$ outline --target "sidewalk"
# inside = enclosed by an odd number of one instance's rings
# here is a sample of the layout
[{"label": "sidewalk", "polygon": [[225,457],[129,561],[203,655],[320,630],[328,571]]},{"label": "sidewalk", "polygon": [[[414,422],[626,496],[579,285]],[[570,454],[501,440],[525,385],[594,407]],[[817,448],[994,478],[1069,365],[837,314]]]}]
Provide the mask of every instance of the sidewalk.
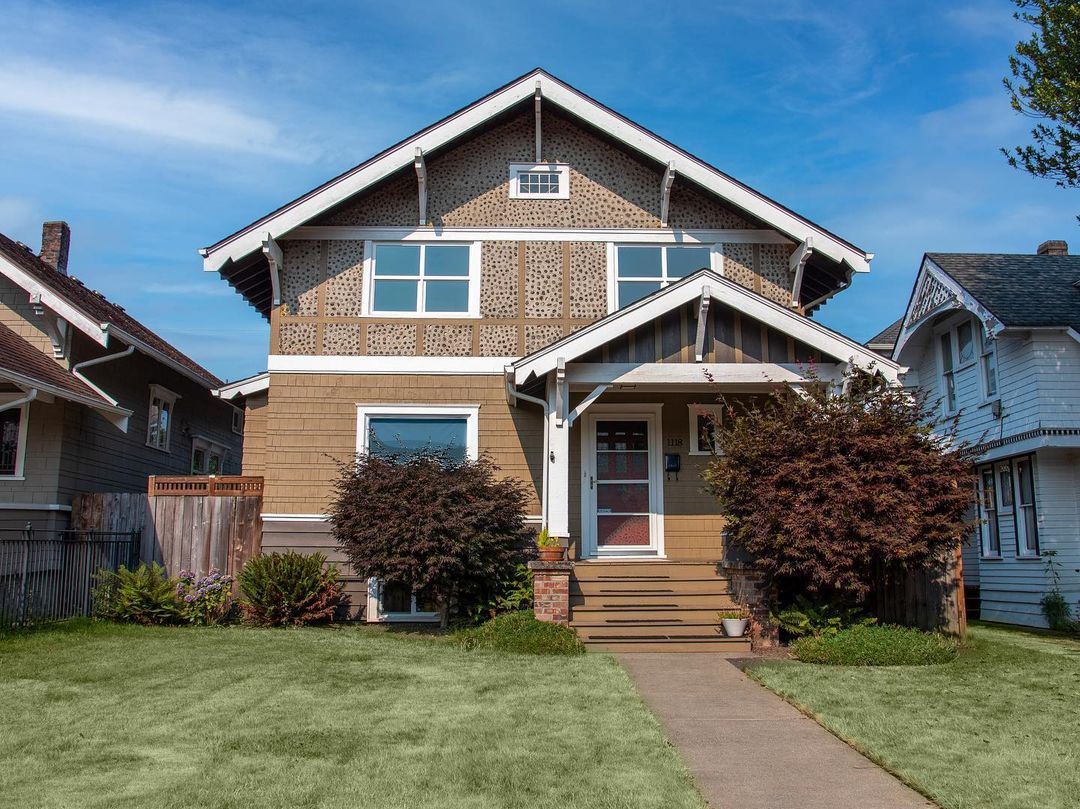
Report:
[{"label": "sidewalk", "polygon": [[726,656],[710,654],[646,653],[617,655],[650,708],[660,720],[672,742],[678,747],[700,790],[713,809],[924,809],[935,805],[907,787],[774,694],[750,680]]}]

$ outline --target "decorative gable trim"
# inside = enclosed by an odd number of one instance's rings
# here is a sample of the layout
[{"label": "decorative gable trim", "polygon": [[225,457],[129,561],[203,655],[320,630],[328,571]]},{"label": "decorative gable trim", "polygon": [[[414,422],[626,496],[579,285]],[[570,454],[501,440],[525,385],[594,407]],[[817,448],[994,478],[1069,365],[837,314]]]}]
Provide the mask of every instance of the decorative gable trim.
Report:
[{"label": "decorative gable trim", "polygon": [[826,355],[862,368],[874,367],[894,383],[902,370],[900,366],[820,324],[751,292],[708,269],[694,273],[669,286],[519,360],[511,365],[514,384],[523,384],[532,378],[542,376],[556,369],[560,363],[567,363],[687,303],[707,297],[735,309],[749,317],[787,334]]},{"label": "decorative gable trim", "polygon": [[986,338],[993,339],[1005,328],[1002,322],[930,258],[924,255],[923,262],[916,280],[896,343],[892,353],[892,357],[899,358],[906,343],[923,325],[938,314],[953,309],[964,309],[969,311],[981,321]]},{"label": "decorative gable trim", "polygon": [[632,149],[655,160],[669,172],[675,172],[705,188],[800,243],[812,237],[815,250],[856,272],[868,272],[871,255],[852,245],[620,115],[539,68],[405,140],[214,245],[200,250],[206,271],[215,271],[260,249],[265,237],[277,238],[414,162],[416,154],[429,152],[473,130],[521,102],[538,94]]}]

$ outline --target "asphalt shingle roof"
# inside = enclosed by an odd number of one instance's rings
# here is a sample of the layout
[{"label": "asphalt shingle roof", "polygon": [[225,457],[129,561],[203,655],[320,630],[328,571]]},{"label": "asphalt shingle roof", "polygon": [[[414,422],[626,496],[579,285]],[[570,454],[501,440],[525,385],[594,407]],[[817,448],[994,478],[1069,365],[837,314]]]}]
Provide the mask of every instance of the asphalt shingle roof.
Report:
[{"label": "asphalt shingle roof", "polygon": [[77,279],[58,272],[30,250],[0,233],[0,254],[66,299],[72,305],[99,323],[108,323],[129,334],[204,379],[208,387],[219,387],[223,384],[220,379],[128,314],[123,308],[111,302],[98,292],[90,289]]},{"label": "asphalt shingle roof", "polygon": [[1046,327],[1072,327],[1080,330],[1080,289],[1076,285],[1080,278],[1080,255],[992,254],[928,253],[927,257],[950,276],[999,319],[1006,327],[1019,328]]},{"label": "asphalt shingle roof", "polygon": [[872,347],[888,345],[894,347],[898,339],[901,326],[903,322],[903,317],[901,317],[876,335],[865,342],[866,347]]},{"label": "asphalt shingle roof", "polygon": [[0,378],[6,371],[41,384],[91,400],[96,400],[104,404],[110,404],[96,392],[24,339],[6,325],[0,323]]}]

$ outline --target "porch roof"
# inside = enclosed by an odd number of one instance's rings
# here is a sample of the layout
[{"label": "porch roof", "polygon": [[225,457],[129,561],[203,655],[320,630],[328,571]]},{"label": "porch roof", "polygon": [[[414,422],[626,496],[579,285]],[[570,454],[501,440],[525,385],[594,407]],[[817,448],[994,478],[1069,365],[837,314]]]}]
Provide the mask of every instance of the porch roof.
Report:
[{"label": "porch roof", "polygon": [[[702,269],[547,346],[512,363],[507,370],[514,384],[520,385],[541,377],[574,360],[692,301],[715,300],[800,341],[843,364],[847,363],[862,369],[875,369],[894,383],[902,370],[898,364],[877,354],[866,347],[804,316],[783,307],[707,269]],[[764,364],[743,363],[751,369]]]}]

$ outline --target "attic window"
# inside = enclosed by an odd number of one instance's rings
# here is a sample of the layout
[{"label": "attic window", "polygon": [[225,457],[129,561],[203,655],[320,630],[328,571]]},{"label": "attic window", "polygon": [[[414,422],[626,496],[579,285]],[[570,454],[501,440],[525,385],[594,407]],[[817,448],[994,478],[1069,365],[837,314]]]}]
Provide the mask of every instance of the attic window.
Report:
[{"label": "attic window", "polygon": [[569,174],[569,166],[565,164],[548,163],[534,164],[516,163],[510,165],[510,177],[509,194],[511,199],[568,199],[570,179]]}]

